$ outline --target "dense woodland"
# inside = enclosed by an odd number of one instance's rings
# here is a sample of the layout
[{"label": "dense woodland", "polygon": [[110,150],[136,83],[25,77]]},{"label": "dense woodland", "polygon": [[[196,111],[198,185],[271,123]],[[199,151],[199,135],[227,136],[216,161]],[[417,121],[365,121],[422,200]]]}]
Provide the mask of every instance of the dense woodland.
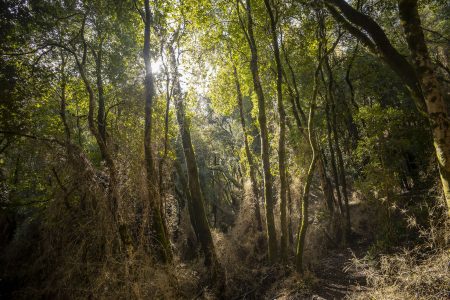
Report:
[{"label": "dense woodland", "polygon": [[450,5],[444,0],[29,0],[0,0],[0,299],[450,299],[450,110],[450,46]]}]

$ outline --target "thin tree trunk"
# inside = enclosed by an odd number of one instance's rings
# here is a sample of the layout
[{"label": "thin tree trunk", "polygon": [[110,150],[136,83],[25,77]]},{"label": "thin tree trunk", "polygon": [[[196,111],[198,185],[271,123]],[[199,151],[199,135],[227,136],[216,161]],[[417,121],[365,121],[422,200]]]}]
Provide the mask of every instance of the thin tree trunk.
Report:
[{"label": "thin tree trunk", "polygon": [[293,237],[292,218],[292,197],[290,185],[291,180],[289,179],[290,177],[288,173],[287,176],[287,189],[288,209],[288,231],[289,239],[288,237],[289,246],[292,247],[293,243]]},{"label": "thin tree trunk", "polygon": [[335,102],[336,101],[334,91],[334,81],[329,63],[328,54],[325,57],[325,64],[328,72],[329,86],[329,97],[331,104],[332,123],[332,127],[334,142],[336,153],[338,165],[339,175],[339,180],[340,186],[338,186],[341,193],[344,199],[346,222],[346,236],[348,242],[351,232],[351,222],[350,215],[349,202],[347,188],[344,163],[341,149],[340,148],[337,130],[337,116],[335,108],[336,107]]},{"label": "thin tree trunk", "polygon": [[107,143],[106,136],[106,126],[105,103],[104,92],[102,72],[103,40],[101,37],[100,41],[99,48],[97,52],[92,49],[93,54],[95,59],[96,69],[96,81],[98,97],[97,125],[99,134],[105,143]]},{"label": "thin tree trunk", "polygon": [[351,78],[350,77],[351,69],[358,52],[359,44],[358,42],[355,47],[352,55],[348,64],[346,71],[345,80],[350,92],[350,101],[342,101],[348,114],[346,122],[347,127],[349,134],[349,141],[347,141],[347,152],[350,153],[350,149],[356,149],[359,138],[358,128],[355,123],[353,118],[352,111],[352,107],[358,112],[359,107],[355,99],[355,93]]},{"label": "thin tree trunk", "polygon": [[152,229],[156,236],[157,243],[156,247],[158,256],[162,261],[167,262],[171,261],[172,257],[171,253],[170,244],[164,224],[160,201],[161,200],[156,186],[157,182],[154,161],[152,151],[152,119],[153,101],[155,94],[154,82],[151,65],[151,56],[150,51],[151,43],[150,38],[152,22],[153,22],[149,4],[149,0],[145,0],[144,3],[145,10],[144,35],[144,45],[145,81],[145,120],[144,143],[145,162],[147,177],[149,200],[151,209],[152,223]]},{"label": "thin tree trunk", "polygon": [[[345,226],[346,240],[348,241],[350,237],[351,231],[350,214],[346,180],[342,152],[340,148],[337,130],[337,117],[335,109],[335,89],[334,80],[329,60],[329,56],[335,48],[333,48],[329,51],[325,44],[324,49],[324,60],[328,78],[327,93],[327,108],[326,112],[327,116],[327,122],[328,140],[332,157],[333,168],[335,179],[339,179],[336,183],[338,198],[341,194],[344,199],[346,221]],[[323,40],[326,40],[326,30],[323,18],[319,19],[320,35]],[[330,126],[332,131],[338,166],[336,167],[336,162],[334,159],[333,146],[330,137]],[[330,124],[330,117],[329,115],[331,109],[331,127]],[[325,82],[321,68],[322,80]],[[341,204],[340,207],[342,209]]]},{"label": "thin tree trunk", "polygon": [[71,132],[67,122],[66,111],[66,95],[67,77],[65,72],[66,60],[65,56],[61,53],[60,55],[61,59],[61,66],[60,71],[61,81],[61,85],[60,90],[61,88],[60,105],[60,115],[64,128],[65,134],[66,146],[69,148],[68,146],[71,141]]},{"label": "thin tree trunk", "polygon": [[339,211],[342,215],[344,213],[343,208],[342,201],[342,197],[339,186],[340,186],[340,181],[339,179],[337,166],[335,153],[335,149],[333,145],[332,136],[333,132],[331,128],[330,111],[328,102],[329,98],[327,95],[327,100],[325,105],[327,134],[327,138],[328,146],[330,153],[331,166],[336,192],[339,210]]},{"label": "thin tree trunk", "polygon": [[[133,247],[127,225],[121,220],[118,206],[121,201],[121,197],[119,189],[119,185],[115,163],[105,141],[99,132],[94,119],[95,101],[95,96],[94,91],[88,78],[85,71],[85,67],[87,55],[87,44],[84,38],[84,24],[81,30],[81,32],[83,43],[83,55],[81,61],[76,53],[68,48],[63,48],[69,51],[74,57],[78,70],[88,94],[89,103],[88,114],[88,127],[90,132],[95,138],[100,150],[101,155],[108,169],[109,177],[109,186],[107,194],[110,215],[112,222],[112,234],[118,236],[116,247],[119,251],[122,245],[129,251],[131,251]],[[108,135],[105,131],[105,137]],[[100,84],[98,80],[96,84]]]},{"label": "thin tree trunk", "polygon": [[308,120],[308,136],[312,154],[311,160],[307,175],[302,197],[301,204],[302,213],[301,216],[301,222],[299,225],[297,236],[296,263],[296,269],[298,273],[303,273],[303,257],[305,245],[305,239],[308,226],[308,214],[309,196],[310,188],[314,172],[315,167],[318,157],[316,142],[313,129],[313,121],[316,103],[317,93],[317,77],[318,69],[316,72],[314,86],[313,97],[311,103]]},{"label": "thin tree trunk", "polygon": [[164,122],[164,150],[163,155],[160,160],[158,168],[158,177],[159,181],[158,186],[159,190],[159,194],[161,198],[160,204],[160,208],[163,225],[167,240],[169,240],[169,231],[167,227],[166,217],[165,212],[166,214],[166,185],[165,187],[166,182],[164,179],[164,168],[167,158],[168,154],[169,142],[168,138],[169,130],[169,122],[170,102],[171,98],[170,91],[170,78],[168,70],[166,73],[166,104]]},{"label": "thin tree trunk", "polygon": [[85,72],[85,66],[87,49],[87,45],[83,38],[83,47],[84,47],[82,60],[80,61],[78,57],[73,53],[81,77],[85,86],[89,98],[88,119],[88,129],[95,138],[100,150],[101,155],[108,168],[110,178],[109,179],[111,188],[109,190],[108,195],[111,214],[114,224],[117,224],[118,216],[118,206],[120,195],[119,191],[117,189],[117,178],[115,164],[110,152],[105,141],[100,134],[97,127],[95,125],[96,123],[94,119],[95,99],[94,91]]},{"label": "thin tree trunk", "polygon": [[247,131],[243,106],[243,102],[242,93],[238,76],[236,67],[233,63],[233,72],[235,80],[236,89],[237,95],[237,100],[239,109],[241,126],[243,131],[245,152],[249,165],[249,172],[252,189],[254,200],[255,218],[257,222],[257,229],[262,232],[262,224],[260,208],[258,187],[256,179],[256,167],[254,163],[253,156],[250,150],[248,139],[248,135]]},{"label": "thin tree trunk", "polygon": [[333,190],[330,178],[327,176],[326,171],[326,165],[324,159],[324,155],[320,148],[319,150],[318,148],[318,155],[319,155],[317,164],[319,176],[320,176],[321,186],[323,190],[326,203],[328,209],[331,215],[333,215],[334,211],[335,199],[333,194]]},{"label": "thin tree trunk", "polygon": [[282,261],[286,261],[287,257],[288,234],[288,230],[286,212],[286,197],[287,193],[286,170],[286,152],[285,148],[286,132],[286,115],[283,102],[282,88],[283,72],[280,55],[277,32],[278,12],[276,8],[272,6],[269,0],[264,0],[265,5],[270,19],[270,24],[272,40],[272,44],[274,49],[274,55],[276,64],[277,84],[277,100],[279,119],[279,133],[278,156],[280,180],[280,189],[279,193],[280,201],[280,221],[281,227],[280,250],[280,254]]},{"label": "thin tree trunk", "polygon": [[170,90],[170,79],[168,70],[166,70],[166,103],[164,121],[164,151],[159,164],[159,176],[158,174],[159,182],[159,192],[162,197],[165,193],[163,173],[164,169],[165,161],[166,163],[168,153],[169,145],[168,135],[169,131],[169,121],[170,103],[171,99]]},{"label": "thin tree trunk", "polygon": [[[308,136],[305,131],[305,129],[302,124],[307,124],[306,116],[302,109],[300,105],[300,95],[297,87],[296,78],[295,74],[291,65],[287,54],[284,47],[283,43],[281,43],[286,63],[290,72],[294,91],[293,91],[288,79],[285,73],[284,74],[287,83],[288,91],[290,95],[290,100],[293,113],[296,124],[298,129],[306,141],[308,140]],[[334,212],[334,205],[335,199],[334,197],[330,179],[327,174],[326,170],[326,166],[324,160],[320,156],[317,162],[319,171],[320,179],[321,186],[326,200],[327,206],[331,214]]]},{"label": "thin tree trunk", "polygon": [[258,99],[258,119],[260,127],[261,142],[264,185],[264,193],[268,242],[268,254],[270,263],[274,263],[277,258],[277,242],[273,209],[274,209],[273,188],[272,186],[273,182],[270,166],[270,149],[268,137],[267,121],[266,116],[264,95],[259,74],[258,59],[258,53],[253,31],[253,21],[250,0],[246,0],[246,5],[247,27],[243,24],[239,10],[240,5],[241,5],[239,0],[237,1],[238,16],[247,39],[251,52],[250,68],[252,75],[254,88]]}]

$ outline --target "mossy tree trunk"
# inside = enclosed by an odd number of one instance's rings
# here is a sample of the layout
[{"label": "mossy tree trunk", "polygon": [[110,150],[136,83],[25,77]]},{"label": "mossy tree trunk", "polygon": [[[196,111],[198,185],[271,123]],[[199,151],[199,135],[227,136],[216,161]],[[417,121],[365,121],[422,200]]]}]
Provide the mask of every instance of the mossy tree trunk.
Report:
[{"label": "mossy tree trunk", "polygon": [[240,14],[240,9],[241,3],[237,0],[237,7],[239,20],[246,37],[251,53],[250,68],[252,75],[254,89],[257,95],[258,103],[258,117],[261,139],[263,176],[264,182],[264,194],[266,217],[266,222],[268,242],[268,254],[270,263],[274,263],[277,259],[277,242],[273,208],[274,210],[273,187],[273,180],[270,165],[270,148],[269,144],[265,103],[265,99],[260,79],[258,63],[258,53],[253,30],[254,25],[253,21],[251,5],[251,0],[246,0],[245,8],[247,20],[247,25],[245,25]]},{"label": "mossy tree trunk", "polygon": [[316,71],[315,81],[314,86],[313,97],[311,101],[309,114],[308,119],[308,136],[309,142],[311,149],[311,160],[307,175],[306,180],[303,191],[301,202],[301,221],[299,225],[297,236],[296,259],[296,269],[298,273],[303,273],[303,258],[305,246],[305,241],[308,225],[308,218],[309,194],[312,180],[317,160],[318,160],[319,154],[317,151],[317,146],[315,138],[315,133],[313,127],[313,120],[315,111],[317,94],[317,75],[318,71]]},{"label": "mossy tree trunk", "polygon": [[400,20],[403,27],[413,63],[414,68],[418,77],[424,98],[434,141],[434,146],[438,162],[443,191],[447,204],[448,214],[450,217],[450,121],[448,109],[449,97],[445,92],[438,79],[426,45],[424,35],[418,10],[418,0],[399,0],[399,6]]},{"label": "mossy tree trunk", "polygon": [[193,228],[196,232],[196,235],[199,240],[203,252],[205,256],[205,265],[211,268],[214,278],[221,272],[221,268],[217,258],[210,229],[208,222],[200,184],[199,176],[196,158],[191,140],[189,119],[186,116],[184,102],[184,98],[182,93],[178,70],[178,63],[173,45],[168,45],[171,72],[173,77],[173,94],[176,111],[176,115],[178,123],[187,170],[188,184],[190,195],[187,201],[191,201],[190,206],[190,217]]},{"label": "mossy tree trunk", "polygon": [[280,248],[280,256],[283,261],[286,261],[287,257],[288,235],[288,231],[286,207],[287,186],[286,173],[286,151],[285,147],[286,139],[286,115],[283,102],[282,84],[283,78],[283,69],[281,61],[280,53],[277,30],[278,17],[278,10],[276,6],[272,4],[270,0],[264,0],[265,5],[270,19],[270,31],[272,39],[272,44],[274,51],[274,56],[276,64],[276,78],[277,101],[279,120],[279,131],[278,154],[279,173],[280,181],[280,189],[279,193],[280,203],[280,223],[281,227]]},{"label": "mossy tree trunk", "polygon": [[161,199],[158,191],[156,173],[152,149],[152,126],[153,104],[155,93],[154,80],[152,72],[150,47],[151,49],[151,30],[153,19],[149,4],[149,0],[144,0],[144,7],[145,11],[144,20],[144,45],[143,49],[145,68],[145,113],[144,142],[145,164],[147,178],[148,194],[151,211],[151,218],[152,229],[156,238],[156,243],[157,255],[162,261],[167,262],[172,258],[169,239],[164,225],[164,221],[160,203]]},{"label": "mossy tree trunk", "polygon": [[236,67],[233,63],[233,72],[234,76],[237,95],[237,101],[239,109],[241,126],[243,131],[245,152],[249,166],[249,172],[252,189],[252,191],[254,198],[254,203],[255,217],[257,224],[257,229],[262,232],[262,224],[260,208],[259,199],[259,195],[258,186],[256,178],[256,167],[254,163],[253,155],[251,152],[248,139],[248,134],[246,126],[244,110],[243,105],[243,100],[241,88]]}]

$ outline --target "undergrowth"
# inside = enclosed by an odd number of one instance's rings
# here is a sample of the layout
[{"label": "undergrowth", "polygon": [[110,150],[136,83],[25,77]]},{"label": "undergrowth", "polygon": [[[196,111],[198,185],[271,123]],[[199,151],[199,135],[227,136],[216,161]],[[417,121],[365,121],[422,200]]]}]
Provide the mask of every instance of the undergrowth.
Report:
[{"label": "undergrowth", "polygon": [[389,299],[396,300],[419,299],[427,300],[436,299],[450,299],[450,264],[449,225],[444,216],[440,219],[436,219],[431,213],[433,220],[429,228],[419,228],[419,238],[423,242],[412,247],[405,247],[387,254],[381,254],[371,250],[363,259],[354,257],[347,267],[356,269],[367,279],[367,287],[349,295],[348,299]]}]

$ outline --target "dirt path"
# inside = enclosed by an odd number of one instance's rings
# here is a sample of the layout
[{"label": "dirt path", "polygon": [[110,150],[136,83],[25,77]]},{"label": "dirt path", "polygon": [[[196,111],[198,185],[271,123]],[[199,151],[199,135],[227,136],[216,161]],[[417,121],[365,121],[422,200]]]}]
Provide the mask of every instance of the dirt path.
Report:
[{"label": "dirt path", "polygon": [[363,290],[366,284],[366,279],[363,274],[359,273],[356,269],[349,267],[349,264],[354,255],[359,258],[363,256],[367,248],[367,244],[358,244],[351,248],[331,250],[328,256],[322,259],[314,270],[315,274],[319,278],[320,282],[314,291],[315,294],[312,299],[343,299],[351,293]]}]

